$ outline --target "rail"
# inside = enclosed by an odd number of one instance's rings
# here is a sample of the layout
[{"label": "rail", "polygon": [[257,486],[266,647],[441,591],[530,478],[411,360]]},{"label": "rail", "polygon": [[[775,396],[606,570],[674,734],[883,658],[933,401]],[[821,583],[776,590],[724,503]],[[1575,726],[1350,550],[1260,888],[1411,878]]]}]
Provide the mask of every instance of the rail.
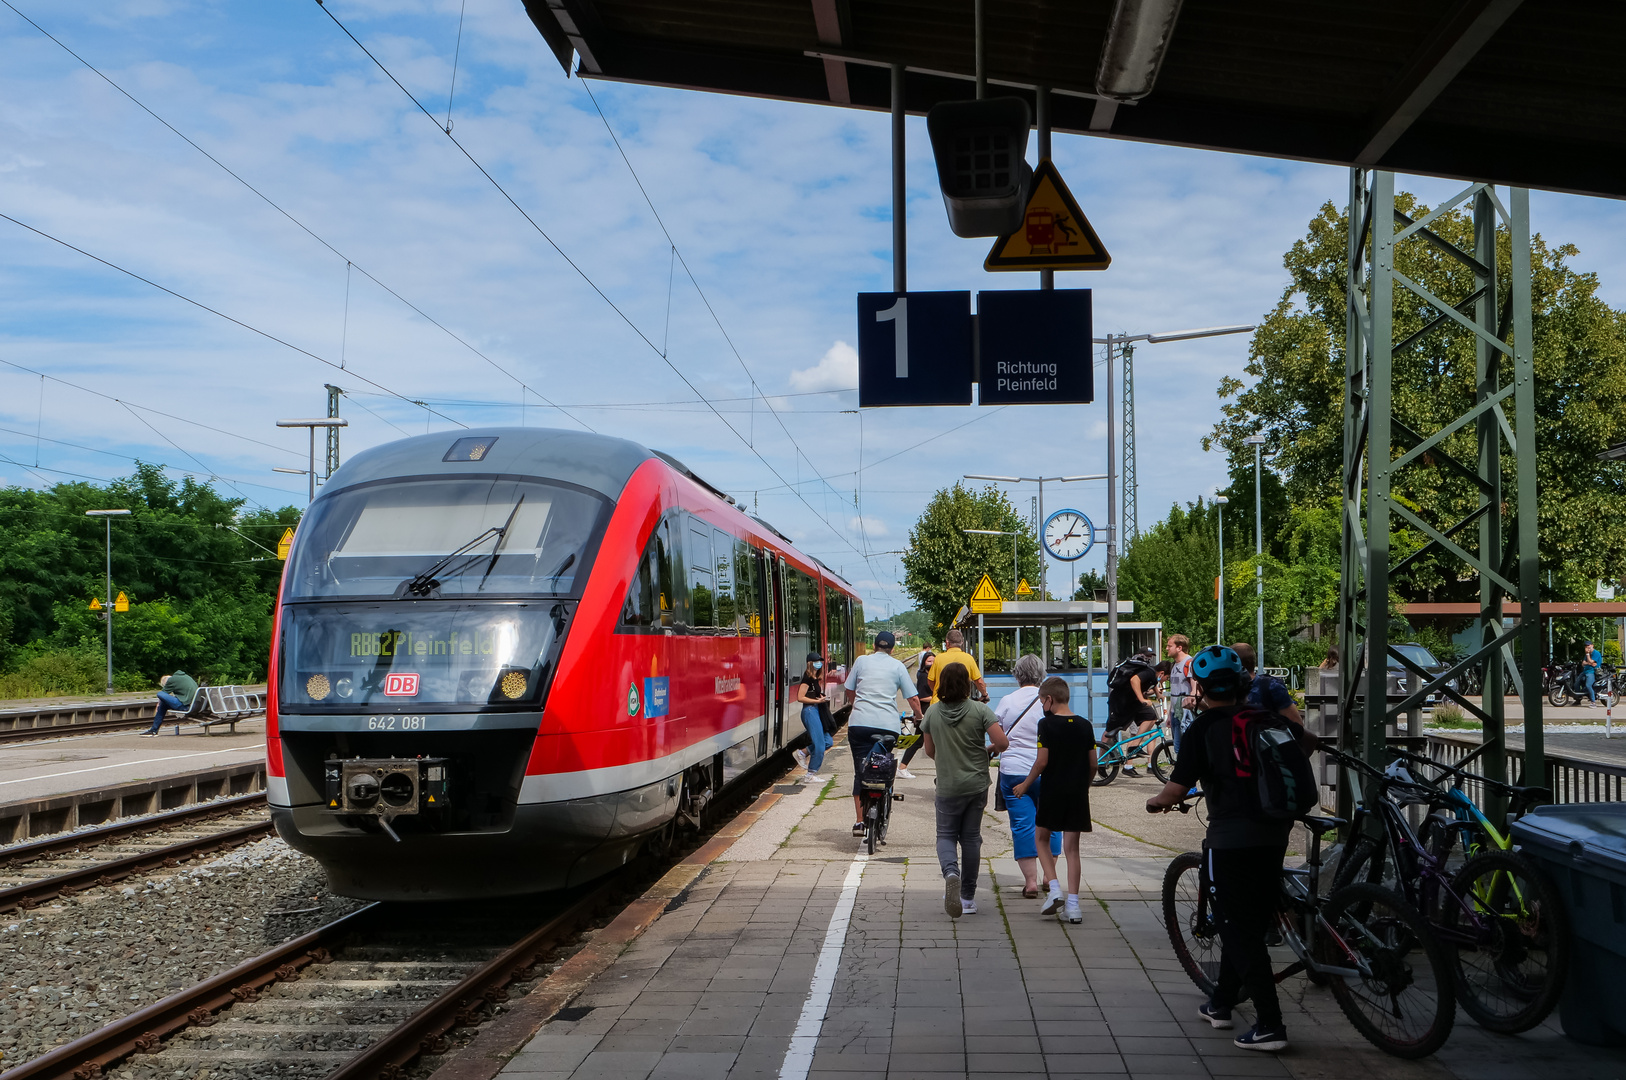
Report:
[{"label": "rail", "polygon": [[[1546,777],[1538,786],[1550,787],[1555,803],[1584,803],[1626,800],[1626,764],[1618,764],[1549,749],[1545,750]],[[1431,756],[1449,765],[1455,765],[1480,747],[1480,740],[1474,737],[1435,732],[1428,735],[1428,750]],[[1506,752],[1509,783],[1525,784],[1524,755],[1522,748],[1508,747]],[[1465,790],[1478,804],[1482,798],[1477,785],[1465,785]]]}]

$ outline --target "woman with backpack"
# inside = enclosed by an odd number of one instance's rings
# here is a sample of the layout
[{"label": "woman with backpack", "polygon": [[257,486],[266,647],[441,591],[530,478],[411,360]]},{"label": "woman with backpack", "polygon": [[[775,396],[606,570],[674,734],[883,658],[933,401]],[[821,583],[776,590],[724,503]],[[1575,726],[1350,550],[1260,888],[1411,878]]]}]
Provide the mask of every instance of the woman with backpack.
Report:
[{"label": "woman with backpack", "polygon": [[[1186,731],[1170,781],[1145,803],[1148,812],[1164,812],[1179,803],[1194,786],[1200,786],[1207,800],[1208,826],[1204,852],[1216,900],[1222,948],[1221,968],[1214,996],[1200,1007],[1200,1018],[1220,1030],[1233,1028],[1232,1008],[1250,997],[1257,1014],[1254,1026],[1234,1040],[1236,1047],[1277,1052],[1288,1045],[1266,939],[1278,909],[1282,865],[1294,818],[1290,808],[1266,807],[1260,795],[1269,763],[1261,760],[1254,737],[1260,727],[1294,730],[1287,718],[1247,707],[1248,680],[1241,660],[1234,650],[1214,644],[1194,655],[1191,669],[1200,711]],[[1301,752],[1299,761],[1314,788]]]},{"label": "woman with backpack", "polygon": [[[1013,790],[1026,779],[1036,757],[1038,726],[1044,712],[1039,697],[1039,688],[1045,677],[1044,663],[1037,655],[1027,654],[1017,659],[1012,669],[1019,687],[1001,700],[996,712],[1009,741],[1009,747],[999,755],[999,792],[1008,813],[1014,844],[1014,857],[1024,878],[1023,898],[1033,899],[1039,896],[1039,854],[1035,839],[1035,824],[1039,795],[1038,779],[1030,790],[1019,796]],[[1051,854],[1053,858],[1061,854],[1061,835],[1057,833],[1051,836]]]}]

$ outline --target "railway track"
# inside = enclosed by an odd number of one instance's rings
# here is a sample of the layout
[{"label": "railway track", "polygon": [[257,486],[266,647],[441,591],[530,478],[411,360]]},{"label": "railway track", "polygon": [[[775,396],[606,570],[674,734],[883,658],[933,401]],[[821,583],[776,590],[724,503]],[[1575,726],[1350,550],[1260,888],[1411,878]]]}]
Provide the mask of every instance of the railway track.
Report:
[{"label": "railway track", "polygon": [[[191,859],[239,845],[270,834],[271,822],[257,813],[264,808],[264,792],[244,795],[0,849],[0,912],[33,908],[41,902],[100,885],[111,885],[130,876],[180,864]],[[209,829],[171,841],[168,835],[179,830],[191,832],[199,825],[226,816],[240,816],[253,813],[262,819],[235,824],[225,829]]]},{"label": "railway track", "polygon": [[[643,858],[592,886],[570,893],[468,904],[372,904],[1,1074],[0,1080],[91,1080],[104,1076],[135,1080],[206,1072],[214,1080],[318,1080],[400,1080],[419,1056],[447,1053],[463,1032],[491,1017],[514,988],[539,976],[560,950],[590,922],[606,918],[694,847],[687,844],[662,859]],[[719,805],[696,847],[781,774],[787,761],[770,759],[750,782]]]}]

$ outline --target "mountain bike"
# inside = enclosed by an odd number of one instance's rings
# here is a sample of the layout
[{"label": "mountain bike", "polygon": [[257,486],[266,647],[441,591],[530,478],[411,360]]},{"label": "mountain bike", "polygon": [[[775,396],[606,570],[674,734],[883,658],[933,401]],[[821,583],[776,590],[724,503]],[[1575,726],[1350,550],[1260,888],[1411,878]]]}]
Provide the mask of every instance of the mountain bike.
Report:
[{"label": "mountain bike", "polygon": [[[1297,819],[1311,831],[1310,857],[1303,867],[1282,867],[1279,931],[1284,948],[1295,958],[1275,973],[1277,982],[1299,973],[1328,986],[1346,1017],[1363,1036],[1385,1052],[1403,1058],[1419,1058],[1434,1053],[1448,1038],[1454,1022],[1456,998],[1447,954],[1416,909],[1395,891],[1374,884],[1360,883],[1320,895],[1321,837],[1347,823],[1335,817],[1305,816]],[[1221,955],[1217,896],[1202,853],[1186,852],[1172,860],[1163,878],[1162,901],[1165,926],[1181,967],[1201,991],[1212,996],[1217,987]],[[1192,805],[1190,798],[1177,805],[1185,813]]]},{"label": "mountain bike", "polygon": [[1563,992],[1570,949],[1566,914],[1555,888],[1531,862],[1509,848],[1481,848],[1453,873],[1448,866],[1449,849],[1439,834],[1461,828],[1454,823],[1436,823],[1427,842],[1411,824],[1405,809],[1416,804],[1435,809],[1458,808],[1467,797],[1418,781],[1405,766],[1408,753],[1382,771],[1361,759],[1324,746],[1321,751],[1366,781],[1349,830],[1350,841],[1334,880],[1334,890],[1360,881],[1392,887],[1425,916],[1432,932],[1449,951],[1458,999],[1467,1013],[1485,1029],[1510,1034],[1532,1029],[1549,1015]]},{"label": "mountain bike", "polygon": [[1162,722],[1147,731],[1136,735],[1127,735],[1109,743],[1103,740],[1098,745],[1097,775],[1091,780],[1094,786],[1109,785],[1136,754],[1147,753],[1150,772],[1161,782],[1168,782],[1176,758]]}]

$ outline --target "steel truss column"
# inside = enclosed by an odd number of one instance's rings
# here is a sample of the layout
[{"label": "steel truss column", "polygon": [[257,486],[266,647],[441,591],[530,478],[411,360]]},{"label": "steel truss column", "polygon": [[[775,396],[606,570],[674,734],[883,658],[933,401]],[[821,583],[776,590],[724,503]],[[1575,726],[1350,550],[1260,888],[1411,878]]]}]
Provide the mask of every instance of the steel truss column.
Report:
[{"label": "steel truss column", "polygon": [[1134,379],[1133,374],[1133,344],[1124,344],[1122,353],[1123,359],[1122,416],[1123,431],[1122,498],[1123,502],[1122,533],[1126,544],[1138,539],[1137,501],[1138,487],[1136,472]]},{"label": "steel truss column", "polygon": [[[1415,222],[1396,207],[1394,174],[1353,169],[1350,180],[1345,374],[1342,573],[1339,618],[1341,648],[1341,745],[1375,764],[1385,763],[1388,726],[1436,692],[1482,719],[1487,747],[1480,764],[1487,777],[1506,777],[1504,726],[1506,675],[1524,707],[1527,783],[1545,783],[1541,733],[1539,579],[1528,191],[1513,188],[1505,206],[1490,185],[1474,184]],[[1453,561],[1480,583],[1480,625],[1474,652],[1437,676],[1420,668],[1388,642],[1390,580],[1426,556]],[[1467,334],[1473,339],[1476,377],[1473,406],[1429,434],[1415,430],[1392,407],[1393,360],[1429,337],[1446,333]],[[1393,494],[1394,478],[1409,469],[1427,466],[1466,480],[1478,491],[1474,509],[1455,523],[1433,523]],[[1397,251],[1425,243],[1472,271],[1473,291],[1463,298],[1441,298],[1397,268]],[[1473,252],[1457,247],[1429,225],[1465,203],[1472,210]],[[1409,310],[1422,303],[1431,320],[1398,342],[1393,339],[1397,296]],[[1453,688],[1456,677],[1474,667],[1481,669],[1482,705],[1471,704]],[[1399,702],[1387,702],[1387,673],[1391,660],[1412,674]],[[1511,238],[1510,282],[1498,282],[1498,228]],[[1409,531],[1406,557],[1391,565],[1391,532],[1397,526]],[[1517,497],[1509,507],[1504,488],[1504,446],[1513,463]],[[1503,603],[1508,597],[1520,602],[1521,620],[1516,630],[1503,627]],[[1352,776],[1339,785],[1340,808],[1348,809]],[[1473,431],[1476,457],[1468,463],[1461,438]],[[1515,423],[1510,425],[1503,404],[1512,396]]]}]

